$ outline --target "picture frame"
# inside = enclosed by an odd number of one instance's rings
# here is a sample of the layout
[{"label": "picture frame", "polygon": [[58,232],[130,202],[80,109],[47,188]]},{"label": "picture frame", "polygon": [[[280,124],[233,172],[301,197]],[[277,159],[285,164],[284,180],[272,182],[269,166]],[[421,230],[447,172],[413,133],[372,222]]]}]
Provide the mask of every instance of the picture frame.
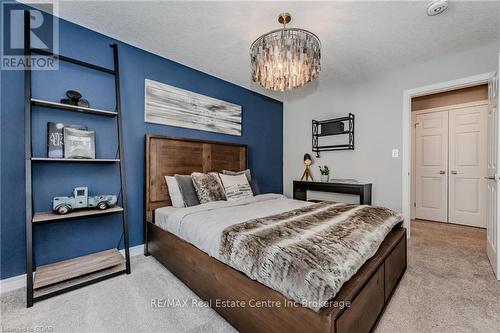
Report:
[{"label": "picture frame", "polygon": [[87,159],[95,159],[95,131],[82,130],[68,127],[64,127],[64,158]]}]

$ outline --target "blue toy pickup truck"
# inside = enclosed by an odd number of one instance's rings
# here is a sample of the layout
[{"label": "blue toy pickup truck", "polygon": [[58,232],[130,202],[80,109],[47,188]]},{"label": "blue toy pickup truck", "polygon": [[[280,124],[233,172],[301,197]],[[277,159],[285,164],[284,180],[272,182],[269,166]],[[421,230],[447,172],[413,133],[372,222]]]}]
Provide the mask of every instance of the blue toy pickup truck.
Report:
[{"label": "blue toy pickup truck", "polygon": [[90,208],[96,208],[100,210],[104,210],[115,205],[117,201],[117,195],[108,195],[88,196],[88,187],[76,187],[73,191],[73,196],[58,197],[54,197],[52,201],[52,210],[62,215],[66,214],[75,209]]}]

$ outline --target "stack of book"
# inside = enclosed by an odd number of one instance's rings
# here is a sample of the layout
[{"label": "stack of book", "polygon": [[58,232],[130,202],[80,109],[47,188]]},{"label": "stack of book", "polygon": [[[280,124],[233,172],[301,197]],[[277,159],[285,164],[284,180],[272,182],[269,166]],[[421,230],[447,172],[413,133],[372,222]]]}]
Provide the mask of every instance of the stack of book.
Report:
[{"label": "stack of book", "polygon": [[47,125],[47,153],[49,158],[72,158],[95,159],[95,132],[90,130],[86,126],[74,125],[67,125],[60,123],[49,122]]}]

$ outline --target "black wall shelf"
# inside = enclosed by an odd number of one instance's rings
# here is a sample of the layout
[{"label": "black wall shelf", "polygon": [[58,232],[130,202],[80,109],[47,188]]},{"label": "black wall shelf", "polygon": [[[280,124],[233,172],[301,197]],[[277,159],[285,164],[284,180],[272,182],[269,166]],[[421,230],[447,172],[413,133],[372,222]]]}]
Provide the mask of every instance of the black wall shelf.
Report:
[{"label": "black wall shelf", "polygon": [[[320,152],[325,151],[354,150],[354,122],[355,118],[353,113],[349,113],[348,116],[319,121],[317,120],[312,120],[312,151],[315,152],[317,157],[320,157]],[[328,145],[319,145],[320,137],[334,136],[338,135],[347,135],[348,143],[344,144]],[[329,131],[325,133],[322,132],[322,125],[331,125],[337,123],[342,130],[336,131]]]}]

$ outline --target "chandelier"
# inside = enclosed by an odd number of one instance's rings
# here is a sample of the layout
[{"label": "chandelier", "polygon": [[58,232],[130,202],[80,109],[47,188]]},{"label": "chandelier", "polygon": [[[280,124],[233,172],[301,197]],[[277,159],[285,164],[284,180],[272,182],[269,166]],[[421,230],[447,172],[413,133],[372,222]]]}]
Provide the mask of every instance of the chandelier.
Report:
[{"label": "chandelier", "polygon": [[267,89],[281,91],[294,89],[314,80],[319,75],[320,69],[320,52],[321,44],[319,38],[314,34],[306,30],[294,28],[286,28],[286,25],[291,21],[291,17],[289,13],[281,13],[278,18],[278,22],[283,25],[283,29],[278,29],[265,34],[256,39],[252,44],[250,48],[250,52],[252,75],[252,80],[258,83]]}]

